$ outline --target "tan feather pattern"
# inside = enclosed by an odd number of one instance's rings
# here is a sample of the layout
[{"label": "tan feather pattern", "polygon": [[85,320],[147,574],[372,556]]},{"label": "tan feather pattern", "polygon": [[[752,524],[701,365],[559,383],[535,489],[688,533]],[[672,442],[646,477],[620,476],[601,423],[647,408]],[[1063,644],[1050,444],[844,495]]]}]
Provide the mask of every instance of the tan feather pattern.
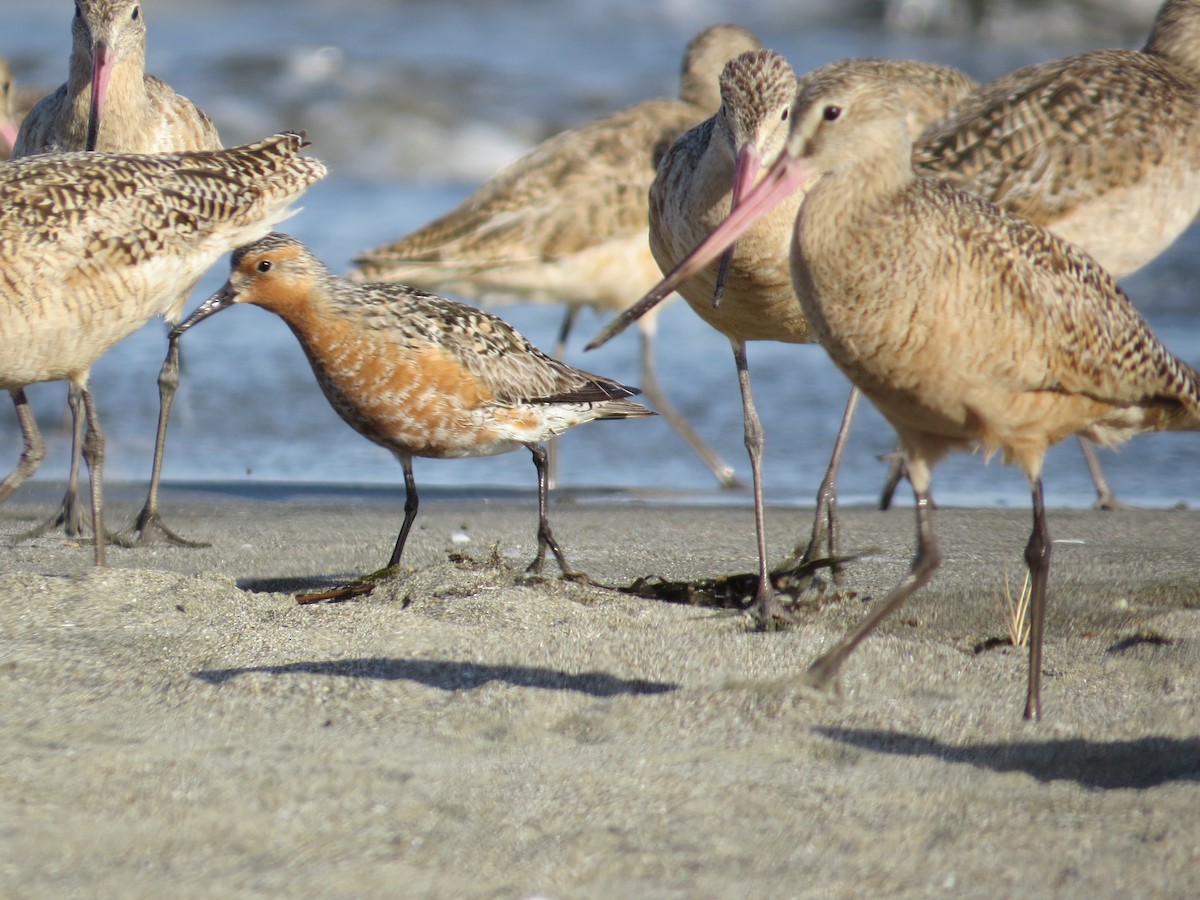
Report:
[{"label": "tan feather pattern", "polygon": [[[354,281],[397,281],[424,289],[453,293],[484,305],[527,302],[563,304],[568,311],[555,355],[562,355],[577,311],[582,308],[619,313],[660,273],[647,245],[648,194],[660,157],[678,136],[715,111],[721,102],[717,80],[725,61],[760,44],[756,36],[736,25],[722,24],[705,29],[691,40],[684,53],[679,97],[647,101],[552,137],[500,172],[454,209],[411,234],[360,255],[347,276]],[[706,443],[672,405],[657,382],[654,359],[655,317],[640,323],[642,380],[648,399],[704,462],[723,487],[741,486],[733,470]]]},{"label": "tan feather pattern", "polygon": [[1165,249],[1200,212],[1200,1],[1168,0],[1159,12],[1152,34],[1142,50],[1100,50],[1026,67],[980,88],[919,137],[912,156],[917,169],[980,195],[1025,218],[1048,227],[1087,250],[1118,279],[1138,269]]},{"label": "tan feather pattern", "polygon": [[286,217],[290,204],[325,172],[318,160],[301,156],[302,137],[288,133],[229,151],[148,156],[75,153],[24,158],[0,168],[0,305],[0,339],[6,347],[0,362],[0,387],[9,388],[57,378],[86,378],[87,369],[116,341],[181,302],[178,285],[198,278],[221,254],[268,231],[272,225]]},{"label": "tan feather pattern", "polygon": [[96,151],[147,153],[221,149],[221,143],[213,122],[200,108],[158,78],[145,72],[146,25],[140,0],[78,0],[72,24],[72,45],[67,82],[37,103],[23,122],[13,156],[22,156],[44,152],[87,149],[94,62],[99,44],[109,48],[111,71],[98,128]]},{"label": "tan feather pattern", "polygon": [[[301,156],[302,136],[284,133],[257,143],[225,151],[146,155],[83,152],[35,155],[0,165],[0,387],[11,392],[26,442],[19,464],[0,485],[0,502],[40,466],[43,445],[23,390],[30,383],[69,378],[82,403],[71,408],[86,436],[81,448],[91,473],[95,562],[105,563],[102,505],[102,437],[87,383],[91,365],[113,345],[157,315],[172,315],[182,302],[181,286],[193,283],[222,253],[262,235],[289,214],[291,203],[326,171],[318,161]],[[74,524],[75,483],[72,479],[61,517],[45,527]]]},{"label": "tan feather pattern", "polygon": [[1031,574],[1029,675],[1024,716],[1039,719],[1046,590],[1052,549],[1044,508],[1042,466],[1047,447],[1075,433],[1116,443],[1148,429],[1200,430],[1200,374],[1168,352],[1114,281],[1090,256],[1049,231],[940,181],[918,177],[911,166],[911,142],[898,93],[887,82],[846,74],[815,79],[798,96],[785,152],[760,185],[697,252],[690,265],[698,267],[715,258],[755,217],[794,190],[805,192],[793,239],[791,262],[798,297],[820,341],[840,369],[873,401],[898,432],[916,498],[917,550],[907,574],[861,623],[811,665],[806,678],[819,687],[833,679],[858,644],[932,577],[942,559],[932,527],[931,468],[949,451],[980,447],[1020,466],[1030,481],[1035,523],[1024,554]]},{"label": "tan feather pattern", "polygon": [[[722,106],[715,115],[680,138],[663,157],[650,192],[650,248],[666,277],[654,290],[619,316],[591,344],[598,345],[649,311],[674,289],[683,295],[695,313],[731,340],[741,388],[746,442],[753,476],[760,579],[754,610],[761,621],[770,622],[774,605],[768,576],[761,471],[762,432],[751,394],[746,342],[763,339],[806,344],[816,338],[798,300],[788,261],[792,227],[803,195],[797,193],[770,210],[742,234],[730,251],[724,273],[718,263],[689,269],[687,278],[676,277],[675,267],[727,216],[731,208],[736,174],[740,169],[751,183],[780,156],[789,133],[789,119],[799,83],[786,59],[770,50],[748,51],[726,64],[720,79]],[[845,72],[885,81],[904,95],[910,128],[917,132],[972,89],[974,81],[954,68],[912,61],[859,59],[834,62],[805,76],[799,84]],[[801,565],[819,556],[837,557],[836,472],[858,395],[852,393],[827,474],[819,488],[813,533],[805,549],[798,547],[794,555]],[[713,303],[718,281],[724,275],[721,305]]]},{"label": "tan feather pattern", "polygon": [[715,83],[725,61],[759,42],[752,34],[735,26],[723,25],[708,29],[691,42],[685,54],[680,98],[650,100],[550,138],[497,174],[455,209],[422,228],[387,245],[363,252],[347,276],[355,281],[398,281],[427,289],[450,291],[479,301],[502,302],[539,300],[620,310],[628,303],[630,281],[650,284],[658,273],[644,246],[647,223],[646,197],[659,159],[674,139],[714,110],[719,102]]}]

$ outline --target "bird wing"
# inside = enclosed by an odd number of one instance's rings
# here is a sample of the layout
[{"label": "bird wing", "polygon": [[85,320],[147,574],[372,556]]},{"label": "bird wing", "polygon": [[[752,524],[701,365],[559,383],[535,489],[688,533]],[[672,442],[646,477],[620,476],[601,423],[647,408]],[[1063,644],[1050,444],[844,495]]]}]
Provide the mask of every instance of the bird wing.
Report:
[{"label": "bird wing", "polygon": [[[1188,134],[1181,124],[1194,122],[1200,114],[1195,88],[1175,75],[1167,63],[1139,51],[1112,50],[1095,52],[1026,68],[992,82],[965,98],[946,116],[928,127],[915,143],[912,162],[919,173],[934,176],[986,197],[1005,209],[1042,224],[1049,224],[1120,186],[1132,184],[1149,174]],[[1194,167],[1200,165],[1200,141],[1184,149]]]},{"label": "bird wing", "polygon": [[673,140],[695,122],[695,112],[678,100],[658,100],[642,104],[551,138],[499,173],[453,211],[393,243],[364,252],[354,264],[365,267],[395,265],[442,267],[458,274],[498,264],[556,259],[646,229],[645,199],[658,159]]},{"label": "bird wing", "polygon": [[436,347],[450,356],[484,386],[498,404],[569,402],[592,403],[627,397],[640,392],[610,379],[583,372],[545,354],[501,318],[482,310],[400,284],[380,283],[340,293],[338,302],[354,306],[353,312],[369,330],[393,335],[393,340],[413,346]]},{"label": "bird wing", "polygon": [[940,206],[953,216],[970,209],[953,227],[971,231],[963,245],[968,255],[984,258],[966,261],[966,269],[989,273],[977,295],[963,302],[978,302],[994,309],[995,334],[1012,343],[1013,357],[1006,372],[1022,390],[1044,390],[1085,395],[1117,406],[1169,402],[1200,410],[1200,376],[1166,348],[1112,277],[1088,254],[1042,227],[1006,213],[978,197],[932,180],[924,180],[924,189],[947,193],[951,201]]}]

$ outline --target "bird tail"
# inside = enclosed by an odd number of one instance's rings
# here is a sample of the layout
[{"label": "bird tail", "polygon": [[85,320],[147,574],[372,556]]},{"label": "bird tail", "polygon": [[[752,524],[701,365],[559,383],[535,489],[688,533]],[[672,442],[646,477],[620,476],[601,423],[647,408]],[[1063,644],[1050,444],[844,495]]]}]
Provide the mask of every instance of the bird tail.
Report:
[{"label": "bird tail", "polygon": [[600,419],[619,419],[649,417],[658,414],[641,404],[627,399],[626,398],[608,400],[598,404],[596,408],[601,413],[595,418]]},{"label": "bird tail", "polygon": [[628,399],[641,393],[641,389],[623,384],[612,379],[575,371],[577,375],[583,375],[584,379],[564,388],[543,401],[553,403],[578,403],[591,405],[595,419],[637,418],[658,415],[641,404]]}]

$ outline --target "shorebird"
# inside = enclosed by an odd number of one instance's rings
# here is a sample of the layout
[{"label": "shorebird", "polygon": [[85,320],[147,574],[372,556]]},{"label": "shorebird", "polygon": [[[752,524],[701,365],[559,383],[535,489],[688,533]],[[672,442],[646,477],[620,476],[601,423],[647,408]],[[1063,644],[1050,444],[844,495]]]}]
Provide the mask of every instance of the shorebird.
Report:
[{"label": "shorebird", "polygon": [[[650,247],[662,271],[667,274],[725,218],[733,205],[755,184],[763,166],[771,164],[783,150],[798,84],[793,70],[783,57],[769,50],[754,50],[729,61],[720,78],[722,104],[718,113],[679,139],[663,157],[650,191]],[[817,340],[798,302],[787,261],[792,228],[801,199],[799,194],[779,205],[742,236],[720,262],[691,275],[688,280],[669,278],[611,323],[589,347],[597,346],[676,290],[700,317],[730,340],[742,395],[745,440],[752,471],[760,581],[753,608],[760,623],[769,624],[775,616],[772,585],[768,572],[761,476],[763,432],[751,393],[746,343],[757,339],[806,344]],[[854,71],[893,81],[905,99],[908,126],[915,135],[977,85],[968,75],[949,67],[913,61],[856,59],[832,63],[805,76],[799,84],[832,72]],[[817,493],[817,509],[811,539],[799,559],[799,567],[814,561],[827,543],[829,560],[837,559],[836,473],[859,396],[852,389],[828,470]]]},{"label": "shorebird", "polygon": [[[1044,226],[1087,252],[1120,281],[1159,256],[1200,214],[1200,1],[1168,0],[1160,9],[1147,42],[1141,50],[1113,49],[1099,50],[1026,67],[977,89],[917,139],[912,160],[917,170],[983,196],[1007,210]],[[1079,439],[1097,489],[1096,507],[1109,508],[1119,505],[1088,442]],[[884,492],[881,505],[889,503],[894,477]]]},{"label": "shorebird", "polygon": [[88,384],[89,369],[110,347],[157,315],[178,317],[179,283],[193,283],[225,252],[260,237],[290,214],[289,205],[326,171],[317,160],[301,156],[302,136],[286,134],[225,151],[146,155],[77,152],[34,156],[0,165],[0,389],[10,390],[23,431],[24,447],[19,465],[0,485],[1,502],[41,465],[43,445],[23,389],[34,382],[68,379],[73,384],[87,432],[80,446],[90,471],[96,564],[105,563],[105,534],[102,528],[102,437]]},{"label": "shorebird", "polygon": [[[89,150],[124,153],[184,152],[222,149],[218,133],[208,116],[188,99],[175,93],[165,82],[145,72],[146,26],[139,0],[76,0],[72,28],[72,45],[67,82],[37,103],[23,122],[13,153],[14,158],[45,152]],[[160,412],[150,484],[146,502],[134,525],[120,537],[124,543],[164,538],[177,543],[188,544],[163,525],[158,512],[158,490],[170,408],[179,379],[179,350],[172,342],[159,375]],[[80,449],[76,440],[67,492],[61,511],[37,531],[63,526],[68,534],[79,534],[83,527],[76,497]],[[181,280],[177,287],[184,299],[195,285]],[[75,418],[75,436],[81,435],[82,422]],[[183,308],[182,300],[170,310],[175,316]],[[69,398],[73,410],[78,410],[78,398]]]},{"label": "shorebird", "polygon": [[145,72],[146,26],[139,0],[76,0],[72,28],[72,44],[67,81],[36,104],[23,123],[15,153],[25,155],[50,151],[91,150],[146,153],[221,149],[217,130],[209,118],[191,101],[175,93],[165,82]]},{"label": "shorebird", "polygon": [[917,550],[907,574],[863,622],[809,668],[806,680],[819,687],[831,681],[860,642],[932,576],[942,559],[933,528],[931,468],[950,451],[981,449],[1023,469],[1031,486],[1034,525],[1024,555],[1031,574],[1029,674],[1024,716],[1041,718],[1040,684],[1046,591],[1052,550],[1043,501],[1042,467],[1047,447],[1075,433],[1109,446],[1149,430],[1200,430],[1200,374],[1169,353],[1114,280],[1093,258],[1060,237],[971,193],[915,173],[899,95],[889,81],[845,73],[811,81],[796,99],[784,153],[730,215],[680,267],[683,276],[710,263],[771,205],[796,190],[804,192],[791,247],[792,274],[806,317],[835,364],[859,387],[896,429],[916,502]]},{"label": "shorebird", "polygon": [[[486,305],[525,302],[563,304],[567,309],[554,355],[560,359],[580,309],[588,306],[606,314],[626,309],[634,290],[654,284],[661,275],[647,245],[647,196],[659,157],[676,138],[714,112],[721,103],[717,79],[726,61],[761,44],[750,31],[725,23],[708,28],[692,39],[684,53],[680,97],[650,100],[550,138],[496,175],[455,209],[404,238],[361,254],[348,274],[353,281],[397,281],[428,290],[447,291]],[[706,463],[722,487],[741,486],[733,470],[706,444],[663,394],[654,367],[655,315],[641,319],[641,384],[649,401]]]},{"label": "shorebird", "polygon": [[538,476],[538,551],[528,571],[540,573],[547,549],[554,554],[564,577],[575,577],[552,534],[547,515],[546,451],[540,443],[576,425],[596,419],[618,419],[654,415],[650,410],[628,399],[639,390],[572,367],[541,352],[504,321],[487,312],[397,283],[355,284],[335,276],[295,237],[274,233],[233,253],[229,281],[172,332],[176,337],[200,321],[238,303],[251,303],[280,316],[296,335],[331,406],[356,432],[393,453],[402,465],[406,489],[405,516],[387,569],[398,565],[419,504],[412,464],[413,457],[452,458],[493,455],[524,447],[531,452]]}]

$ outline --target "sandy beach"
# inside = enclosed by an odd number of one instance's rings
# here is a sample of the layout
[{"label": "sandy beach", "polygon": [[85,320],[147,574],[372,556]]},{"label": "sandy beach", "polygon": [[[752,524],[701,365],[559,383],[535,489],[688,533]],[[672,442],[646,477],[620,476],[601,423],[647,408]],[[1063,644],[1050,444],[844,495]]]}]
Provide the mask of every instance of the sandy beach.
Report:
[{"label": "sandy beach", "polygon": [[[805,897],[889,895],[1194,896],[1200,844],[1200,511],[1050,512],[1053,539],[1042,723],[1022,721],[1026,654],[1004,643],[1004,572],[1020,588],[1029,511],[941,509],[936,520],[946,562],[931,586],[851,657],[836,695],[812,695],[797,680],[806,665],[897,580],[912,553],[912,511],[845,510],[844,549],[863,554],[835,587],[803,606],[797,628],[758,634],[735,612],[636,597],[616,590],[520,577],[535,548],[533,492],[470,498],[428,491],[406,555],[411,572],[352,602],[298,606],[289,592],[324,587],[376,568],[388,557],[401,517],[401,491],[358,496],[334,489],[169,487],[162,497],[167,524],[211,547],[112,549],[108,570],[92,569],[90,548],[53,535],[14,545],[12,536],[47,516],[61,486],[37,482],[0,507],[0,704],[0,894],[6,897]],[[649,574],[684,580],[754,569],[750,509],[690,506],[633,497],[559,494],[551,521],[568,558],[600,583],[623,586]],[[771,549],[781,558],[810,523],[808,509],[770,509]],[[141,485],[107,485],[110,527],[124,527],[141,501]]]}]

